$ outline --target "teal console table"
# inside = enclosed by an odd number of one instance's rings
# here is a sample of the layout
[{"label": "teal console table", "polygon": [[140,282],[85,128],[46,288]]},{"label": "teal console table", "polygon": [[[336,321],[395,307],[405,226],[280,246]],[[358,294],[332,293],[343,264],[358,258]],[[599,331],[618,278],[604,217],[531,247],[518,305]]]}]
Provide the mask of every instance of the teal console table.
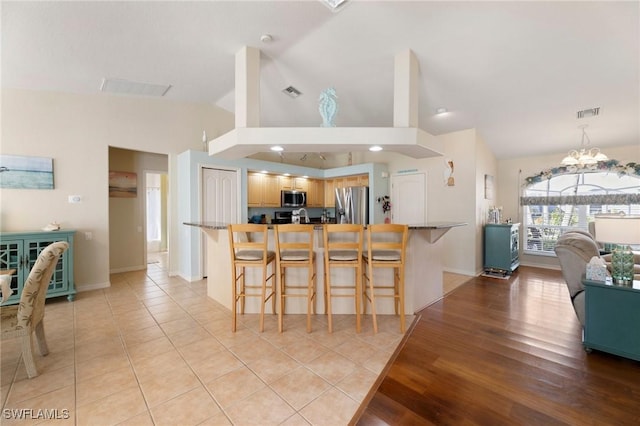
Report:
[{"label": "teal console table", "polygon": [[519,265],[519,223],[514,223],[510,224],[486,224],[484,228],[484,271],[500,271],[506,274],[511,274]]},{"label": "teal console table", "polygon": [[588,352],[593,349],[640,361],[640,281],[634,281],[632,286],[613,285],[598,281],[582,280],[585,287],[585,316],[584,339],[583,345]]},{"label": "teal console table", "polygon": [[67,296],[69,301],[73,300],[76,293],[74,281],[74,235],[76,231],[72,230],[61,230],[57,231],[7,232],[0,232],[0,270],[15,270],[12,276],[11,286],[13,293],[5,304],[14,304],[19,302],[24,284],[32,267],[41,251],[51,243],[59,241],[65,241],[69,243],[69,248],[60,258],[53,273],[47,292],[47,298],[62,296]]}]

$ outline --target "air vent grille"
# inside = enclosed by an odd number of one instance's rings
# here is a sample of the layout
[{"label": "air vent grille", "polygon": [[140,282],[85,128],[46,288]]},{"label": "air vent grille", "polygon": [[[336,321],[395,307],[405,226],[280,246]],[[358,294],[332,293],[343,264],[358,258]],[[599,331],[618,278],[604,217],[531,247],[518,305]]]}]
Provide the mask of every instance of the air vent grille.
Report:
[{"label": "air vent grille", "polygon": [[292,86],[289,86],[284,89],[281,91],[292,98],[296,98],[302,94],[299,90]]},{"label": "air vent grille", "polygon": [[102,92],[106,92],[131,95],[156,96],[160,97],[165,95],[171,87],[171,85],[162,85],[136,82],[120,79],[103,78],[100,89]]},{"label": "air vent grille", "polygon": [[578,119],[597,116],[599,115],[600,107],[595,107],[593,108],[585,109],[577,112],[577,117]]}]

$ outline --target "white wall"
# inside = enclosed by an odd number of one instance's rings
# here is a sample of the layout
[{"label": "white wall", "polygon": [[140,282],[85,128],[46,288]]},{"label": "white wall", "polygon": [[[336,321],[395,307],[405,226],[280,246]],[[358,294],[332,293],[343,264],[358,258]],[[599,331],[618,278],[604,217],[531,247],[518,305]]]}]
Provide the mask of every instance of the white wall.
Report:
[{"label": "white wall", "polygon": [[[487,203],[484,199],[484,174],[495,174],[496,162],[495,157],[479,137],[474,128],[437,136],[443,141],[444,152],[442,157],[416,159],[394,153],[383,152],[358,154],[356,161],[387,162],[390,176],[409,170],[425,171],[427,175],[427,222],[443,221],[466,222],[467,226],[452,228],[443,238],[444,243],[443,264],[444,270],[467,275],[476,275],[482,271],[482,227]],[[454,163],[455,186],[446,186],[446,162],[450,158]],[[482,176],[482,185],[478,183],[479,176]]]},{"label": "white wall", "polygon": [[[75,248],[75,274],[77,287],[81,290],[109,285],[109,209],[108,186],[108,146],[168,155],[170,179],[170,240],[175,240],[178,232],[176,194],[178,190],[175,172],[177,154],[189,149],[201,150],[203,129],[212,138],[231,130],[233,126],[233,114],[208,104],[192,104],[145,97],[124,97],[104,94],[81,95],[22,90],[4,89],[0,95],[2,104],[0,128],[2,154],[52,157],[54,161],[54,190],[33,190],[1,189],[0,229],[4,231],[37,230],[53,220],[59,221],[64,229],[77,229]],[[81,204],[68,204],[67,196],[79,194],[84,198]],[[93,237],[90,241],[84,238],[85,232],[91,232]],[[172,254],[170,263],[172,270],[177,262]]]}]

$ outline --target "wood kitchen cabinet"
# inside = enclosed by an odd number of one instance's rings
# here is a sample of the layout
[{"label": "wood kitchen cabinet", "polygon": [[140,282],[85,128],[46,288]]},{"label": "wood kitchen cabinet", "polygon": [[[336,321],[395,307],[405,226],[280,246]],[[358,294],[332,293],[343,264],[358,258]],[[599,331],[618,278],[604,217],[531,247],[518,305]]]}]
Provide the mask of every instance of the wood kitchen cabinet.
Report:
[{"label": "wood kitchen cabinet", "polygon": [[308,191],[309,181],[307,178],[286,176],[279,176],[278,178],[281,190],[285,190]]},{"label": "wood kitchen cabinet", "polygon": [[309,179],[307,182],[307,207],[325,207],[325,191],[324,187],[325,183],[323,180]]},{"label": "wood kitchen cabinet", "polygon": [[248,173],[247,190],[247,203],[248,207],[280,207],[280,181],[278,176],[258,173]]},{"label": "wood kitchen cabinet", "polygon": [[328,179],[324,181],[324,207],[328,208],[331,207],[335,207],[335,179]]}]

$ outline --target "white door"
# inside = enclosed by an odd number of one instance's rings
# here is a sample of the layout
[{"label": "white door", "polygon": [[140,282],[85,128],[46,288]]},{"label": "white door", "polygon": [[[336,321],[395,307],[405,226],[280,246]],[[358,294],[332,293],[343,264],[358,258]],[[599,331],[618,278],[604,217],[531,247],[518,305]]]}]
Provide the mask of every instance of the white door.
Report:
[{"label": "white door", "polygon": [[[207,168],[202,168],[203,189],[202,200],[202,221],[206,222],[229,223],[236,223],[239,221],[238,208],[237,172],[226,170]],[[207,265],[207,243],[206,238],[203,238],[202,261],[204,278],[208,276]]]},{"label": "white door", "polygon": [[392,175],[391,180],[391,218],[392,223],[411,224],[422,224],[426,223],[427,200],[426,199],[426,173],[412,173],[414,174]]}]

